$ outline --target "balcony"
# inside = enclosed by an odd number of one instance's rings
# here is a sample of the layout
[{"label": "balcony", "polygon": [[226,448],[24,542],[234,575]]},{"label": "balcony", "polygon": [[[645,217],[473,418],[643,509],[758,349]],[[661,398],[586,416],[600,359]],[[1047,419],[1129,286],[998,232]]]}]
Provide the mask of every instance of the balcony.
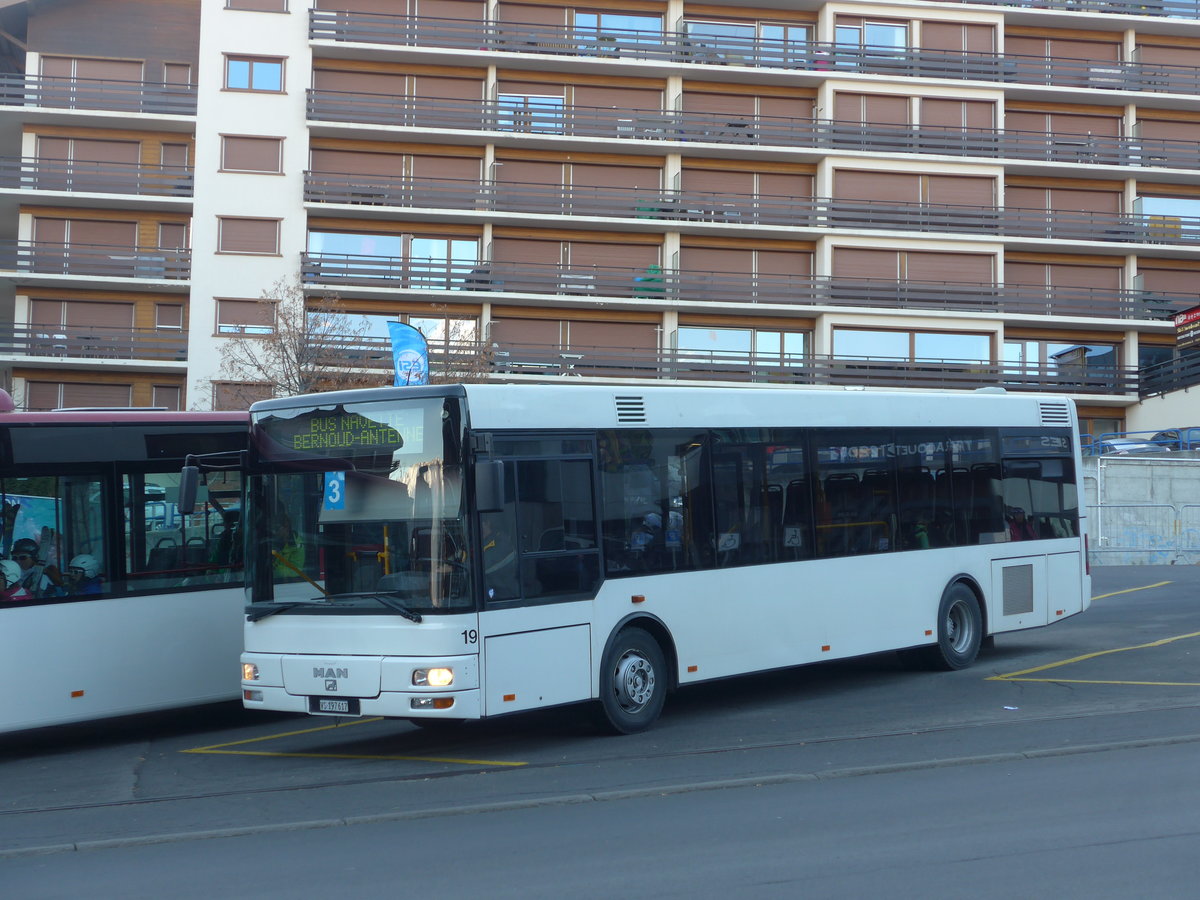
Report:
[{"label": "balcony", "polygon": [[506,134],[520,135],[524,146],[534,134],[550,148],[568,138],[672,143],[671,151],[694,155],[712,154],[711,144],[742,148],[769,147],[831,151],[919,154],[1101,166],[1172,168],[1200,171],[1200,159],[1194,141],[1075,134],[858,123],[781,117],[749,116],[737,118],[702,113],[568,106],[555,109],[517,109],[492,101],[464,101],[376,94],[311,90],[308,94],[308,119],[314,123],[361,124],[411,128],[424,135],[432,130],[490,133],[489,139],[503,145]]},{"label": "balcony", "polygon": [[18,325],[0,326],[0,356],[11,360],[35,357],[50,357],[68,360],[92,360],[187,361],[187,332],[146,329],[76,326]]},{"label": "balcony", "polygon": [[851,228],[969,234],[1055,240],[1151,243],[1200,247],[1200,217],[1148,217],[1136,215],[922,203],[885,203],[876,201],[774,196],[738,196],[725,194],[518,183],[482,184],[475,180],[421,179],[305,172],[305,201],[310,202],[414,209],[533,214],[539,216],[579,216],[734,226],[747,225],[822,230]]},{"label": "balcony", "polygon": [[192,167],[92,162],[49,159],[8,157],[0,159],[0,188],[28,190],[172,197],[191,197],[193,193],[193,171]]},{"label": "balcony", "polygon": [[[1075,88],[1094,88],[1141,92],[1200,93],[1200,67],[1138,62],[1097,62],[1084,59],[1047,58],[977,52],[969,53],[910,48],[896,49],[813,41],[801,42],[776,39],[701,36],[680,32],[599,31],[569,27],[443,19],[369,13],[311,10],[309,39],[337,42],[546,55],[563,57],[617,59],[709,66],[729,66],[811,72],[820,76],[858,74],[982,81]],[[1195,0],[1183,0],[1195,13]],[[1054,0],[1066,9],[1069,0]]]},{"label": "balcony", "polygon": [[62,244],[13,240],[0,240],[0,275],[45,275],[107,277],[122,279],[184,280],[190,278],[190,251],[182,249],[141,250],[117,246]]},{"label": "balcony", "polygon": [[[936,310],[1016,316],[1057,316],[1160,321],[1195,304],[1195,293],[1165,294],[1140,291],[949,282],[922,282],[818,276],[750,274],[618,267],[571,267],[509,262],[450,263],[389,257],[304,253],[300,261],[303,284],[341,292],[358,287],[417,292],[426,300],[439,293],[465,301],[512,299],[519,302],[519,294],[631,301],[634,306],[654,306],[659,300],[701,309],[742,305]],[[471,296],[471,292],[488,292],[488,297]]]},{"label": "balcony", "polygon": [[0,73],[0,108],[8,107],[129,112],[142,114],[192,116],[196,114],[197,94],[195,86],[169,85],[143,82],[74,79]]},{"label": "balcony", "polygon": [[[445,377],[525,378],[540,380],[551,378],[643,379],[799,385],[840,385],[969,390],[998,385],[1010,390],[1088,394],[1128,394],[1138,390],[1137,369],[1078,370],[1053,364],[1032,364],[892,359],[848,359],[819,355],[790,356],[742,354],[720,354],[696,351],[525,344],[489,345],[482,343],[435,344],[430,345],[430,373]],[[350,362],[353,368],[391,371],[392,355],[385,339],[348,337],[334,340],[327,358]]]}]

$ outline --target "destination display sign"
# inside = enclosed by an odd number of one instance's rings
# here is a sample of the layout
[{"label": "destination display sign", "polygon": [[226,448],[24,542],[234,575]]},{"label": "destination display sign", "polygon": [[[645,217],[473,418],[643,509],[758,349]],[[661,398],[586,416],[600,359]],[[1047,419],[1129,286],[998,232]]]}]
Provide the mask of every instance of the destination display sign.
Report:
[{"label": "destination display sign", "polygon": [[422,453],[425,441],[425,418],[422,407],[404,406],[353,411],[340,407],[316,408],[286,417],[265,414],[256,424],[270,439],[273,444],[290,451],[321,456],[352,456],[390,453],[402,449],[407,453]]}]

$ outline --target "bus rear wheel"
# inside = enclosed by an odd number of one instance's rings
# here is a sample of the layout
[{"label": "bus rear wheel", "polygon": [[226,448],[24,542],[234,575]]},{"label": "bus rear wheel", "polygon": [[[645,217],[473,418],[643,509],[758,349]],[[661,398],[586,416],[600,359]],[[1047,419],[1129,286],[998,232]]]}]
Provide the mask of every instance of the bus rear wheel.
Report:
[{"label": "bus rear wheel", "polygon": [[643,629],[631,627],[619,632],[605,652],[600,673],[600,694],[598,722],[602,728],[616,734],[633,734],[649,728],[659,717],[664,703],[667,685],[665,656],[657,641]]},{"label": "bus rear wheel", "polygon": [[945,590],[939,606],[937,625],[937,643],[920,649],[923,661],[927,667],[940,670],[958,670],[967,668],[973,663],[981,646],[983,635],[982,616],[978,599],[972,589],[962,582],[957,582]]}]

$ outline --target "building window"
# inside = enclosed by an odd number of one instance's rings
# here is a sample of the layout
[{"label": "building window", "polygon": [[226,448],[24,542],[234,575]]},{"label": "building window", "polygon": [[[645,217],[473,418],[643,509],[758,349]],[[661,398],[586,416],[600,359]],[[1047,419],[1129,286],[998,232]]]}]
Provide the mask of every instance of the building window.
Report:
[{"label": "building window", "polygon": [[183,306],[179,304],[155,304],[155,327],[159,330],[166,330],[181,331],[183,327]]},{"label": "building window", "polygon": [[271,398],[274,394],[269,384],[253,383],[221,382],[213,382],[213,409],[218,411],[237,410],[247,410],[254,402]]},{"label": "building window", "polygon": [[219,221],[218,252],[246,254],[279,254],[279,245],[280,221],[275,219],[228,218],[222,217]]},{"label": "building window", "polygon": [[216,333],[221,334],[244,334],[263,335],[273,333],[275,324],[275,304],[271,300],[217,299],[216,310]]},{"label": "building window", "polygon": [[711,328],[700,326],[681,326],[676,333],[677,347],[682,357],[734,362],[739,357],[754,357],[755,361],[775,365],[801,365],[807,353],[807,334],[803,332],[786,332],[774,330],[727,328]]},{"label": "building window", "polygon": [[26,381],[26,410],[44,410],[64,408],[129,408],[132,404],[132,384],[73,383]]},{"label": "building window", "polygon": [[833,356],[842,359],[871,359],[913,361],[957,362],[988,362],[991,358],[991,335],[985,334],[854,329],[834,329],[833,338]]},{"label": "building window", "polygon": [[192,68],[190,63],[167,62],[163,63],[163,80],[165,85],[176,87],[190,87],[192,83]]},{"label": "building window", "polygon": [[394,234],[313,231],[309,233],[308,243],[309,253],[321,256],[322,271],[332,274],[343,268],[349,274],[381,278],[405,279],[410,286],[446,289],[450,284],[461,284],[474,267],[478,258],[478,242],[475,238],[461,239]]},{"label": "building window", "polygon": [[564,113],[564,102],[561,96],[501,93],[498,97],[497,130],[538,133],[554,133],[563,131]]},{"label": "building window", "polygon": [[882,22],[866,20],[855,24],[838,24],[835,28],[835,43],[863,48],[867,50],[902,51],[908,47],[908,23],[892,22]]},{"label": "building window", "polygon": [[152,406],[166,409],[172,411],[177,411],[181,409],[182,397],[182,388],[177,385],[152,385]]},{"label": "building window", "polygon": [[1005,340],[1004,345],[1004,360],[1009,371],[1020,373],[1032,370],[1044,370],[1049,373],[1112,372],[1120,364],[1117,344],[1091,344],[1046,340]]},{"label": "building window", "polygon": [[225,89],[258,92],[283,92],[283,83],[284,63],[282,59],[235,56],[226,56]]},{"label": "building window", "polygon": [[221,170],[229,172],[248,172],[277,174],[282,172],[282,139],[278,138],[238,136],[224,135],[222,141]]},{"label": "building window", "polygon": [[226,0],[226,9],[235,10],[272,12],[288,12],[288,0]]},{"label": "building window", "polygon": [[188,245],[188,226],[183,223],[159,223],[158,245],[159,249],[186,249]]}]

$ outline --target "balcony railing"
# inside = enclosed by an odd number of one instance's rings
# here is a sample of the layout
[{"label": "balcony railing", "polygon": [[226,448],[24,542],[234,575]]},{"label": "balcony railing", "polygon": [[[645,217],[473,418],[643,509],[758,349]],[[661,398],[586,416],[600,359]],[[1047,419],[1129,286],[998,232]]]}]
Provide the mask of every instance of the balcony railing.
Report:
[{"label": "balcony railing", "polygon": [[1023,285],[998,285],[958,282],[924,282],[816,276],[750,274],[607,266],[577,267],[508,262],[457,263],[347,254],[304,253],[300,269],[304,283],[336,290],[357,286],[421,292],[484,292],[634,300],[650,303],[667,300],[681,303],[777,305],[966,311],[992,314],[1065,316],[1149,320],[1160,320],[1195,304],[1195,294]]},{"label": "balcony railing", "polygon": [[17,357],[55,357],[69,359],[108,359],[170,361],[187,361],[187,332],[148,329],[78,326],[18,325],[0,326],[0,356]]},{"label": "balcony railing", "polygon": [[515,23],[500,23],[325,10],[310,11],[310,38],[315,40],[605,58],[810,71],[825,74],[871,74],[1012,83],[1147,92],[1200,93],[1200,67],[1168,64],[1039,57],[978,52],[969,53],[926,49],[870,47],[841,43],[689,34],[685,32],[652,32],[589,29]]},{"label": "balcony railing", "polygon": [[155,196],[189,197],[193,195],[193,167],[93,162],[49,159],[0,157],[0,188]]},{"label": "balcony railing", "polygon": [[535,134],[551,139],[558,137],[640,140],[851,151],[929,154],[1098,165],[1200,169],[1195,141],[1076,134],[859,123],[767,116],[734,116],[676,111],[621,109],[575,106],[515,109],[498,101],[466,101],[379,94],[310,90],[308,94],[308,118],[314,121],[460,131]]},{"label": "balcony railing", "polygon": [[[474,376],[578,377],[792,384],[853,385],[967,390],[987,386],[1001,386],[1011,390],[1101,394],[1127,394],[1138,390],[1137,370],[1121,368],[1086,370],[1047,364],[994,363],[973,361],[892,359],[888,358],[852,359],[810,354],[799,355],[716,353],[696,351],[524,344],[432,343],[430,349],[431,373],[453,377],[467,371]],[[329,356],[357,368],[391,370],[393,361],[386,340],[378,338],[347,338],[337,342]]]},{"label": "balcony railing", "polygon": [[1187,355],[1143,368],[1141,375],[1140,388],[1141,396],[1157,395],[1192,387],[1200,383],[1200,355]]},{"label": "balcony railing", "polygon": [[662,221],[796,227],[819,229],[861,228],[1075,240],[1135,242],[1200,246],[1200,218],[1158,216],[950,204],[906,203],[762,195],[742,196],[704,192],[664,191],[523,183],[483,183],[473,180],[398,178],[333,173],[305,172],[305,200],[310,202],[486,212],[516,212],[543,215],[606,217]]},{"label": "balcony railing", "polygon": [[183,249],[165,249],[145,250],[116,246],[64,244],[10,240],[0,240],[0,274],[25,274],[111,277],[129,279],[186,279],[190,277],[190,251]]},{"label": "balcony railing", "polygon": [[15,107],[133,112],[144,114],[194,116],[196,112],[197,94],[195,86],[169,85],[129,81],[63,78],[9,73],[0,75],[0,107]]}]

